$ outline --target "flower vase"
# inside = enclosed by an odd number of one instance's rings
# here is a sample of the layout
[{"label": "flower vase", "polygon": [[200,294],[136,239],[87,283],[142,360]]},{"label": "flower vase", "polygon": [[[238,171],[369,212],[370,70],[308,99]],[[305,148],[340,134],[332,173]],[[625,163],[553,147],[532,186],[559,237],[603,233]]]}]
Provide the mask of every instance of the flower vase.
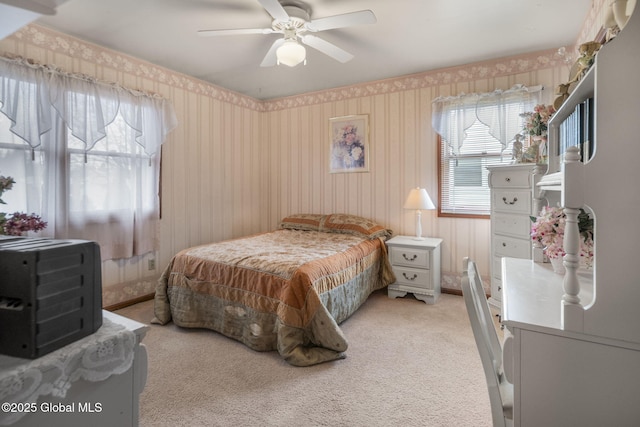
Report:
[{"label": "flower vase", "polygon": [[565,273],[565,268],[563,264],[563,257],[558,257],[556,258],[549,258],[550,262],[552,265],[553,271],[558,274],[564,275]]},{"label": "flower vase", "polygon": [[534,136],[529,136],[528,142],[528,146],[523,153],[522,158],[522,163],[538,163],[539,159],[540,150],[539,145],[540,141],[534,138],[538,138]]}]

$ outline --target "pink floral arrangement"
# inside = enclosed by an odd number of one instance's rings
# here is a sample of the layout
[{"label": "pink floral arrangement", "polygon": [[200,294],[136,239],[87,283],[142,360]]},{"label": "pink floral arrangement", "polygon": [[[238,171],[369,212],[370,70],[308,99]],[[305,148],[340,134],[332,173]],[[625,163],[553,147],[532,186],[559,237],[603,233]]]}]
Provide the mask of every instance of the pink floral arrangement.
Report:
[{"label": "pink floral arrangement", "polygon": [[525,134],[533,136],[543,136],[547,135],[549,118],[550,119],[556,111],[552,105],[547,105],[539,104],[534,107],[534,111],[521,114],[521,117],[525,118],[524,128]]},{"label": "pink floral arrangement", "polygon": [[[4,212],[0,212],[0,234],[19,236],[28,231],[39,231],[47,227],[46,221],[42,221],[41,217],[35,214],[27,214],[19,212],[8,214]],[[0,176],[0,197],[6,191],[11,189],[15,182],[12,177]],[[0,200],[0,204],[6,204],[1,198]]]},{"label": "pink floral arrangement", "polygon": [[[561,258],[566,254],[563,248],[564,233],[566,222],[566,216],[562,207],[554,207],[544,206],[538,217],[531,217],[533,224],[531,230],[531,237],[536,241],[540,242],[544,248],[546,254],[550,259]],[[580,255],[582,264],[588,267],[592,266],[593,260],[593,250],[594,246],[593,235],[593,220],[582,208],[578,216],[578,226],[581,238],[580,241]]]},{"label": "pink floral arrangement", "polygon": [[558,258],[564,256],[563,244],[564,232],[566,217],[563,208],[544,206],[537,218],[531,217],[534,222],[531,229],[531,237],[536,241],[540,242],[545,249],[546,255],[550,258]]}]

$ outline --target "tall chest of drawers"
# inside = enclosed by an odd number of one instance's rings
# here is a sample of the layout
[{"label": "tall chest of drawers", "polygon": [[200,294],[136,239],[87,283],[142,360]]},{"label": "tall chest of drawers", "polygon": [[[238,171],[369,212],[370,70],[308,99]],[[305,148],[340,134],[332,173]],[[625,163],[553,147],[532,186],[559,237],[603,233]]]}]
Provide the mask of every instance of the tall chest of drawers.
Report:
[{"label": "tall chest of drawers", "polygon": [[532,163],[489,167],[489,185],[491,192],[491,296],[488,301],[496,308],[501,309],[502,295],[501,258],[506,257],[532,259],[532,244],[530,236],[531,222],[530,216],[537,215],[540,209],[539,200],[534,197],[535,183],[542,167]]}]

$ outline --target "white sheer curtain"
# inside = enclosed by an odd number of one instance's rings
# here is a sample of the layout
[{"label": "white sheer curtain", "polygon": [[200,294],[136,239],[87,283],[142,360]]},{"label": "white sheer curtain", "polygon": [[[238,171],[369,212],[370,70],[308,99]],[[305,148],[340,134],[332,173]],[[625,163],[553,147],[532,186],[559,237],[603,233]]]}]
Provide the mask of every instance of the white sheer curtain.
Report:
[{"label": "white sheer curtain", "polygon": [[436,98],[433,102],[432,125],[434,129],[451,147],[453,154],[458,155],[466,135],[466,131],[478,120],[489,128],[489,133],[501,143],[504,149],[522,129],[521,113],[532,111],[534,107],[540,100],[541,85],[529,88],[522,85],[517,85],[506,91],[498,90],[489,93],[475,94],[463,94],[456,96]]},{"label": "white sheer curtain", "polygon": [[157,249],[158,194],[160,147],[166,135],[177,123],[171,104],[164,99],[94,80],[85,76],[65,73],[50,67],[33,64],[21,59],[0,58],[0,110],[10,121],[10,132],[19,138],[0,140],[0,174],[13,176],[17,183],[7,195],[7,200],[13,200],[12,209],[38,213],[49,224],[42,234],[58,238],[76,238],[98,241],[103,259],[129,258]]}]

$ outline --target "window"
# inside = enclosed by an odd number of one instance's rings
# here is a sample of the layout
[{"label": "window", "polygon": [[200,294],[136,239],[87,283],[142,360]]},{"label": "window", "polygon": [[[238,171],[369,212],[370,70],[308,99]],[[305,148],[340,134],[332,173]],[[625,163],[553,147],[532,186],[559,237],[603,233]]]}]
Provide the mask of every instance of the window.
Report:
[{"label": "window", "polygon": [[439,214],[444,215],[488,215],[490,210],[490,193],[488,185],[488,166],[511,163],[511,144],[504,151],[501,143],[495,138],[489,134],[487,126],[476,120],[469,129],[458,154],[454,153],[451,147],[444,139],[440,138],[440,193]]},{"label": "window", "polygon": [[0,175],[13,177],[16,182],[11,190],[3,194],[2,199],[7,204],[0,207],[3,212],[13,213],[18,211],[42,213],[41,204],[35,203],[36,199],[33,195],[41,192],[37,183],[42,182],[44,171],[41,146],[32,150],[21,138],[10,132],[11,121],[4,114],[0,113]]},{"label": "window", "polygon": [[439,98],[434,100],[432,121],[433,127],[439,135],[439,183],[440,189],[439,216],[487,217],[490,213],[490,192],[488,184],[488,166],[512,163],[512,145],[516,134],[521,132],[523,124],[522,113],[532,110],[538,99],[540,87],[530,88],[517,86],[507,91],[496,91],[492,93],[463,95],[457,97]]},{"label": "window", "polygon": [[37,234],[46,237],[93,240],[100,244],[102,260],[128,258],[157,250],[157,222],[159,214],[159,148],[167,132],[176,125],[172,107],[163,99],[95,81],[85,76],[79,77],[48,68],[22,64],[19,60],[0,59],[0,175],[13,177],[16,182],[11,190],[3,195],[3,211],[37,213],[48,223],[47,228]]},{"label": "window", "polygon": [[3,211],[10,213],[18,211],[40,214],[48,223],[48,227],[36,235],[60,238],[76,238],[97,241],[100,245],[103,259],[126,258],[154,250],[153,244],[155,239],[134,239],[135,234],[146,233],[153,237],[158,214],[157,191],[158,170],[143,149],[135,140],[135,133],[124,121],[120,114],[106,129],[106,136],[96,143],[90,151],[86,151],[85,144],[66,127],[59,134],[57,144],[64,149],[52,150],[39,146],[33,149],[20,138],[9,132],[11,122],[5,115],[0,113],[0,175],[13,177],[16,182],[11,191],[5,193]]}]

